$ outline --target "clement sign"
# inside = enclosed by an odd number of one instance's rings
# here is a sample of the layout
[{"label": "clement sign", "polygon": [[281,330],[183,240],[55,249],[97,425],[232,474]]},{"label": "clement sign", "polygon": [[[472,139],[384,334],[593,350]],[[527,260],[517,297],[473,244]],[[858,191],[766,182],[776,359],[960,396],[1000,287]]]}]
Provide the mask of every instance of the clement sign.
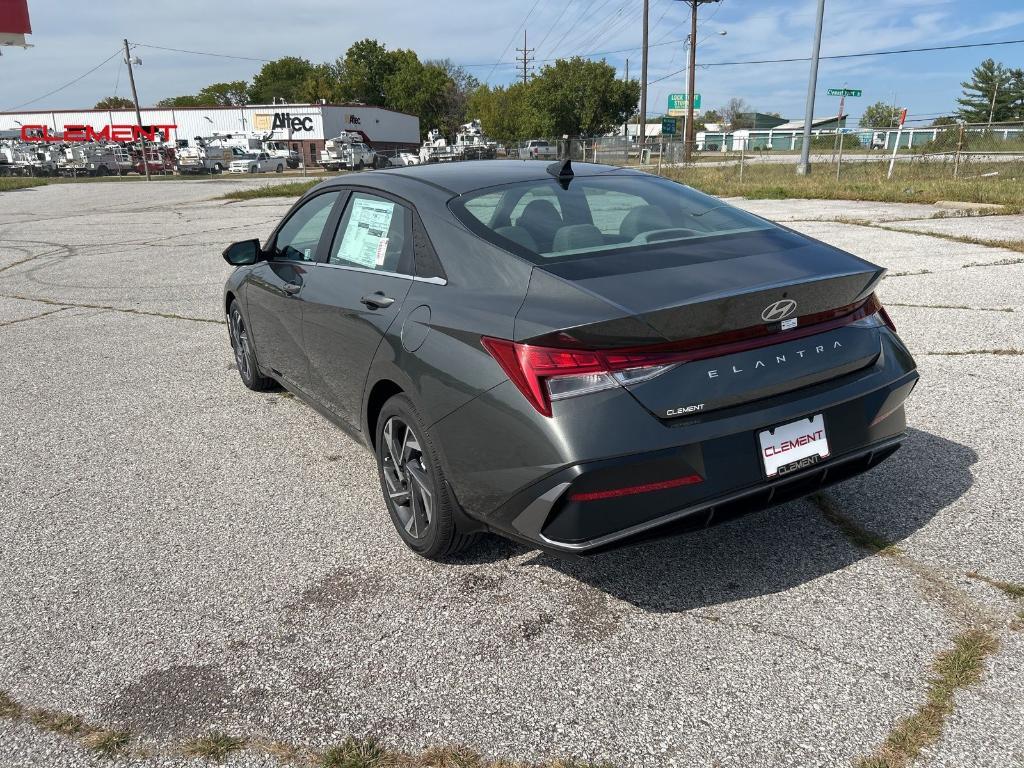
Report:
[{"label": "clement sign", "polygon": [[118,142],[131,142],[143,139],[153,142],[169,140],[171,130],[176,129],[177,125],[153,125],[149,126],[127,125],[109,125],[99,129],[84,125],[66,125],[62,134],[52,134],[46,125],[24,125],[21,129],[21,140],[28,142],[88,142],[95,141]]}]

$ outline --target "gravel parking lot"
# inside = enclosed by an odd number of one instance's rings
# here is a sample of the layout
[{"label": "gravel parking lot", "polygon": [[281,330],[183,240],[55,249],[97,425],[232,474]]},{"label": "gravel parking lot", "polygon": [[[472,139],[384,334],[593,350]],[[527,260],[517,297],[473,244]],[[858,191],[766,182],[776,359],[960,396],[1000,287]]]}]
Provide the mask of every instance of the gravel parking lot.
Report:
[{"label": "gravel parking lot", "polygon": [[[249,181],[62,184],[0,194],[0,343],[4,352],[0,428],[0,690],[24,707],[82,717],[85,722],[126,731],[150,754],[113,765],[204,765],[181,754],[184,742],[216,728],[256,744],[227,758],[231,766],[275,766],[286,762],[275,742],[320,751],[350,736],[374,735],[394,749],[463,744],[490,757],[531,761],[567,756],[630,768],[710,766],[848,766],[878,750],[898,722],[925,704],[934,661],[966,630],[981,627],[998,642],[977,684],[958,691],[938,742],[925,748],[916,766],[1003,766],[1024,765],[1024,632],[1010,628],[1024,604],[979,577],[1024,585],[1022,354],[1024,347],[1024,253],[954,239],[1024,240],[1024,217],[932,218],[950,211],[929,206],[807,201],[743,201],[742,206],[889,267],[880,295],[919,362],[922,379],[908,406],[910,437],[902,451],[867,475],[805,500],[702,532],[581,560],[560,560],[494,538],[450,565],[423,561],[404,549],[386,517],[371,455],[287,393],[252,393],[239,383],[222,318],[223,246],[233,240],[266,235],[292,200],[229,201],[210,199]],[[112,764],[30,717],[5,717],[0,699],[0,764],[6,768]],[[864,536],[899,547],[878,553]]]}]

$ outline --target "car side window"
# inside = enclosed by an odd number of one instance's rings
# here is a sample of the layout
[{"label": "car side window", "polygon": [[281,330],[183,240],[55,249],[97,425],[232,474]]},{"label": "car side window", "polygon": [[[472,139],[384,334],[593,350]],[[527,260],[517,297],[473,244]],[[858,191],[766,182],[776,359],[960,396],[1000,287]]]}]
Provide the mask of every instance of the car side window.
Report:
[{"label": "car side window", "polygon": [[411,220],[410,211],[399,203],[366,193],[357,192],[352,194],[338,228],[329,258],[329,264],[388,272],[407,272],[409,260],[402,257],[408,252]]},{"label": "car side window", "polygon": [[307,202],[290,217],[278,233],[275,242],[273,255],[275,259],[295,261],[315,261],[319,242],[334,204],[338,199],[340,192],[334,191],[318,195]]}]

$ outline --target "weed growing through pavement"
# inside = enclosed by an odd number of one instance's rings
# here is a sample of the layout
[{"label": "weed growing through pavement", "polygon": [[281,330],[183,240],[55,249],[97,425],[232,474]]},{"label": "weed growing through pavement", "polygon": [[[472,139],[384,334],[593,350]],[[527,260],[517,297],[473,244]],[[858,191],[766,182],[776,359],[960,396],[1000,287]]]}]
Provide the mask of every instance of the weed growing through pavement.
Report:
[{"label": "weed growing through pavement", "polygon": [[857,768],[905,768],[919,756],[923,749],[936,743],[940,737],[946,720],[953,710],[953,699],[956,692],[977,683],[981,677],[985,660],[998,649],[998,641],[988,630],[970,629],[957,636],[952,649],[941,654],[933,666],[934,674],[929,682],[926,700],[915,713],[902,719],[874,755],[860,759],[856,764]]},{"label": "weed growing through pavement", "polygon": [[214,759],[222,759],[230,753],[242,749],[245,745],[245,740],[219,731],[213,731],[206,735],[195,739],[187,743],[184,748],[185,753],[190,756],[203,757]]}]

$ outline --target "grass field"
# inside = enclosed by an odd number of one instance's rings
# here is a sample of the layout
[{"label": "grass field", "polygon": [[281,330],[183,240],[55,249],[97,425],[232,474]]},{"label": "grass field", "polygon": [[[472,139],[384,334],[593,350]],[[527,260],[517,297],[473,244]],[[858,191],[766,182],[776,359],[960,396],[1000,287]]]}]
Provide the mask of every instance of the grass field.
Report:
[{"label": "grass field", "polygon": [[950,168],[944,165],[898,166],[894,179],[885,179],[885,164],[855,163],[844,165],[838,182],[835,176],[835,166],[816,165],[809,176],[796,176],[794,164],[751,163],[745,167],[742,181],[737,166],[696,166],[666,169],[662,174],[716,196],[758,199],[834,199],[888,202],[933,203],[940,200],[1006,205],[1010,212],[1024,211],[1024,174],[1017,165],[1006,164],[995,177],[983,177],[973,168],[970,175],[954,179]]},{"label": "grass field", "polygon": [[283,197],[299,197],[324,179],[318,178],[307,181],[299,181],[281,184],[276,184],[255,188],[233,191],[222,195],[220,199],[241,200],[248,200],[260,198]]},{"label": "grass field", "polygon": [[0,192],[5,191],[29,188],[45,185],[48,181],[42,178],[18,177],[0,177]]}]

